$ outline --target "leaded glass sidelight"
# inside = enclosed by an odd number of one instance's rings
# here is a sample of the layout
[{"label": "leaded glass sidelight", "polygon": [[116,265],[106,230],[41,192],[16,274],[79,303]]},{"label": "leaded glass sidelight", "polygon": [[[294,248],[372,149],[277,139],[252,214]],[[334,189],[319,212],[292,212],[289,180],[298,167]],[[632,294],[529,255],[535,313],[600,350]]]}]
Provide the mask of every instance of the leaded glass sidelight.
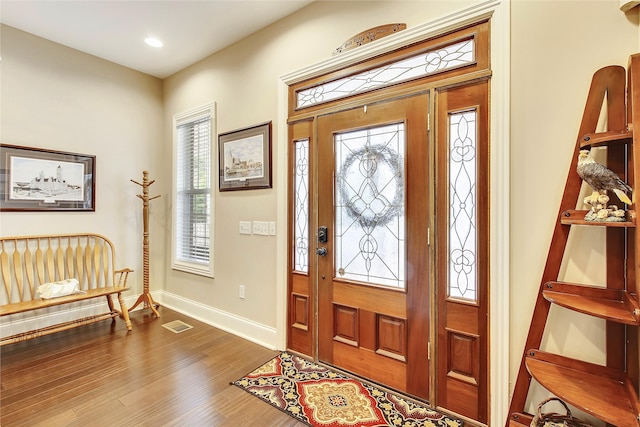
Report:
[{"label": "leaded glass sidelight", "polygon": [[372,90],[422,77],[461,66],[471,64],[475,61],[475,40],[473,38],[460,41],[379,67],[347,77],[308,88],[297,92],[296,97],[296,108],[304,108]]},{"label": "leaded glass sidelight", "polygon": [[295,175],[294,180],[294,265],[294,270],[306,273],[308,272],[309,226],[309,139],[296,141],[294,152]]},{"label": "leaded glass sidelight", "polygon": [[403,122],[391,125],[336,134],[334,138],[336,170],[335,201],[335,227],[336,231],[335,252],[336,277],[403,289],[405,285],[405,221],[404,188],[405,126]]},{"label": "leaded glass sidelight", "polygon": [[477,131],[477,110],[453,113],[449,115],[449,254],[449,276],[448,293],[450,297],[475,301],[477,297],[477,246],[476,242],[477,232]]}]

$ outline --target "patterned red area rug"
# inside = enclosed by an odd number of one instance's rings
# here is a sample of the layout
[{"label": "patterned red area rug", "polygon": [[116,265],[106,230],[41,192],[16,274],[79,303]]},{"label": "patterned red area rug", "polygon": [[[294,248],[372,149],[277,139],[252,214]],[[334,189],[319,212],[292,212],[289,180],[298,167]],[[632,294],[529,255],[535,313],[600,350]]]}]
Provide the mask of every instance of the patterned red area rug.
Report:
[{"label": "patterned red area rug", "polygon": [[433,426],[456,427],[464,425],[462,421],[446,416],[427,407],[333,371],[291,354],[284,352],[246,376],[232,383],[287,413],[296,419],[311,426],[334,427],[340,426],[377,427],[381,426],[410,427]]}]

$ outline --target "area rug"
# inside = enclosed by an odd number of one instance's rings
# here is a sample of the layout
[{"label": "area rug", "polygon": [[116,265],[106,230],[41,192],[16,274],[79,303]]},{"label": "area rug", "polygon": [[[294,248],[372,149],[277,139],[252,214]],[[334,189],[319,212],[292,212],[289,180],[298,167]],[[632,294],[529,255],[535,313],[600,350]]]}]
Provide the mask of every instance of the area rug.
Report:
[{"label": "area rug", "polygon": [[425,406],[374,386],[351,378],[286,352],[284,352],[242,378],[232,383],[283,411],[301,422],[311,426],[334,427],[345,426],[372,427],[387,426],[402,427],[463,426],[462,421],[444,415]]}]

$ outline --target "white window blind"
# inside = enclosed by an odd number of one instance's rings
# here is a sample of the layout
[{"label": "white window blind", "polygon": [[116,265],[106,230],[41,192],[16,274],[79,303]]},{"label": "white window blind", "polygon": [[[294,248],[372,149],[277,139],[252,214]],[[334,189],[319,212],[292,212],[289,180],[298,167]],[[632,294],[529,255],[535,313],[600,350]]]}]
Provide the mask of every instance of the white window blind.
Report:
[{"label": "white window blind", "polygon": [[174,211],[173,268],[200,274],[212,276],[212,200],[211,196],[212,180],[212,120],[213,112],[212,105],[175,117],[175,143],[174,156],[175,166]]}]

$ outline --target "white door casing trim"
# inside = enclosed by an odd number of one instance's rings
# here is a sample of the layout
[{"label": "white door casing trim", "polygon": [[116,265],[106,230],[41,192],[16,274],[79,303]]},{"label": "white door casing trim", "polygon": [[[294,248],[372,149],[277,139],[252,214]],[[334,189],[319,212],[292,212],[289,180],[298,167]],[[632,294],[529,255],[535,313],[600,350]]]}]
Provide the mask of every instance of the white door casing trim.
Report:
[{"label": "white door casing trim", "polygon": [[509,242],[510,216],[510,47],[510,0],[489,0],[413,28],[408,29],[296,71],[280,76],[278,83],[278,108],[276,142],[281,149],[277,150],[277,164],[282,166],[276,169],[275,182],[277,205],[277,225],[280,232],[277,236],[276,279],[277,287],[277,340],[281,349],[286,349],[287,315],[287,247],[288,143],[287,139],[288,95],[288,85],[340,69],[374,56],[379,55],[424,39],[437,36],[452,29],[490,17],[491,21],[490,48],[492,76],[490,86],[490,192],[493,196],[490,202],[490,294],[489,355],[490,404],[489,425],[504,425],[508,415],[509,401],[509,323],[510,273]]}]

